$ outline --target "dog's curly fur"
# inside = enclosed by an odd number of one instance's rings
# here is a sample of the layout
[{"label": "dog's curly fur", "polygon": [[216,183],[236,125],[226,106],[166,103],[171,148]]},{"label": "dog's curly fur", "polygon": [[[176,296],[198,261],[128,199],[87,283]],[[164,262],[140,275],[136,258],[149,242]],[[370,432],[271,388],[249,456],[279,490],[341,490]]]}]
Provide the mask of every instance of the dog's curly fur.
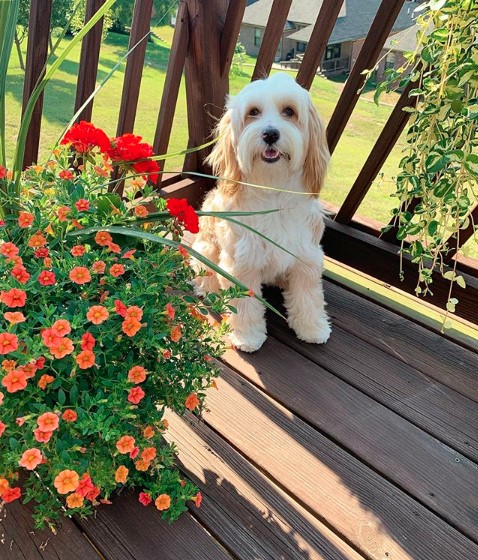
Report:
[{"label": "dog's curly fur", "polygon": [[[326,313],[322,285],[323,253],[320,243],[324,229],[323,212],[318,196],[324,181],[330,157],[323,125],[307,91],[299,86],[288,74],[276,74],[268,78],[250,83],[235,98],[229,98],[225,113],[217,127],[218,141],[207,161],[220,179],[216,188],[207,195],[202,208],[208,211],[256,211],[280,209],[274,213],[237,218],[257,230],[298,257],[297,259],[247,229],[228,221],[210,217],[200,218],[200,231],[192,247],[248,286],[255,294],[260,294],[262,283],[283,286],[289,324],[300,339],[313,343],[325,343],[330,336],[330,324]],[[259,349],[267,337],[263,305],[256,298],[248,297],[234,301],[238,313],[231,316],[232,342],[237,348],[250,352]],[[211,274],[197,278],[195,288],[199,295],[231,286],[223,277]],[[240,181],[293,192],[282,192],[243,185],[233,181]]]}]

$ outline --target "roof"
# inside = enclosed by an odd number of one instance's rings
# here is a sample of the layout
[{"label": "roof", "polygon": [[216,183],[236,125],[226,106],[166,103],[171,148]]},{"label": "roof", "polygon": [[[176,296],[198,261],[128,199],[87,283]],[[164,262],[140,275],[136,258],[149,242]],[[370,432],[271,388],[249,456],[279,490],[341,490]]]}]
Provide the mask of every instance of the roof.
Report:
[{"label": "roof", "polygon": [[384,45],[384,50],[389,50],[401,52],[412,51],[416,50],[417,44],[417,34],[420,28],[418,25],[414,25],[414,26],[399,32],[389,37],[386,41]]},{"label": "roof", "polygon": [[[329,40],[329,43],[339,43],[364,38],[367,34],[371,24],[382,0],[345,0],[345,1]],[[323,0],[293,0],[287,21],[297,24],[310,24],[288,36],[288,38],[298,41],[308,43]],[[259,0],[246,8],[243,23],[261,27],[266,27],[273,0]],[[412,14],[416,6],[409,3],[405,3],[393,28],[394,33],[403,30],[413,25]]]},{"label": "roof", "polygon": [[[288,21],[300,24],[314,24],[323,2],[323,0],[294,0],[289,11]],[[273,0],[259,0],[246,7],[243,22],[245,24],[261,27],[266,27]],[[346,12],[346,4],[349,0],[346,0],[340,11],[339,18],[345,16]]]}]

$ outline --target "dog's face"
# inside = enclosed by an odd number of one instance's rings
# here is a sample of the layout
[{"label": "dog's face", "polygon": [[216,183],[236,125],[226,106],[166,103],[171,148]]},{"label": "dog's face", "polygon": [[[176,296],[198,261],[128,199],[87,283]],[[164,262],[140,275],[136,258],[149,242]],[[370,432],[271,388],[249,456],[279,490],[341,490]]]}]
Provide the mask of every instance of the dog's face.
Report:
[{"label": "dog's face", "polygon": [[329,156],[323,125],[311,101],[309,93],[301,87],[287,74],[275,74],[267,79],[255,81],[249,84],[235,97],[229,99],[226,112],[218,126],[219,140],[209,159],[215,173],[223,177],[238,180],[253,177],[285,178],[302,170],[303,188],[317,196],[323,183]]}]

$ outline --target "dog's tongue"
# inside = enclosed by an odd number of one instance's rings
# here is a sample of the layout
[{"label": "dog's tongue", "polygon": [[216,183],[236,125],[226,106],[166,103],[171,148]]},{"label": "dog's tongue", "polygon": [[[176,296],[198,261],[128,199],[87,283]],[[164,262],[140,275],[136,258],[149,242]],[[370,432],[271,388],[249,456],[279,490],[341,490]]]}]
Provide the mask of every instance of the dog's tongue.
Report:
[{"label": "dog's tongue", "polygon": [[276,150],[272,148],[267,148],[269,149],[264,150],[263,155],[268,159],[274,159],[278,157],[279,156],[279,152]]}]

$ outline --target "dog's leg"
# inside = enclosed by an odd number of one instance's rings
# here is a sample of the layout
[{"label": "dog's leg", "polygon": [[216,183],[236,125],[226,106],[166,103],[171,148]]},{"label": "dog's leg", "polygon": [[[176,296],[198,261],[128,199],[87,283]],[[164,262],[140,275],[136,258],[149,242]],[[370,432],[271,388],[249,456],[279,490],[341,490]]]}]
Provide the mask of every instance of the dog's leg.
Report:
[{"label": "dog's leg", "polygon": [[[232,313],[228,322],[232,329],[230,340],[235,347],[246,352],[253,352],[259,349],[267,338],[266,332],[265,311],[264,306],[255,298],[251,296],[235,299],[231,301],[231,305],[237,309],[237,313]],[[232,264],[232,259],[226,257],[220,261],[219,266],[249,288],[254,294],[261,295],[261,277],[249,269],[245,271]],[[232,286],[232,282],[219,275],[219,281],[221,289],[226,289]]]},{"label": "dog's leg", "polygon": [[[192,264],[193,268],[198,272],[202,270],[207,270],[206,275],[196,277],[193,282],[195,293],[200,296],[204,296],[208,293],[213,292],[218,292],[219,288],[219,284],[216,273],[195,259],[193,259]],[[219,257],[219,247],[214,243],[199,234],[193,243],[192,248],[206,258],[216,264],[218,263]]]},{"label": "dog's leg", "polygon": [[329,320],[326,312],[322,285],[323,255],[321,250],[316,259],[304,259],[306,262],[298,261],[288,273],[288,285],[284,293],[285,305],[288,311],[288,324],[296,333],[299,339],[311,343],[325,343],[329,338],[331,331]]}]

